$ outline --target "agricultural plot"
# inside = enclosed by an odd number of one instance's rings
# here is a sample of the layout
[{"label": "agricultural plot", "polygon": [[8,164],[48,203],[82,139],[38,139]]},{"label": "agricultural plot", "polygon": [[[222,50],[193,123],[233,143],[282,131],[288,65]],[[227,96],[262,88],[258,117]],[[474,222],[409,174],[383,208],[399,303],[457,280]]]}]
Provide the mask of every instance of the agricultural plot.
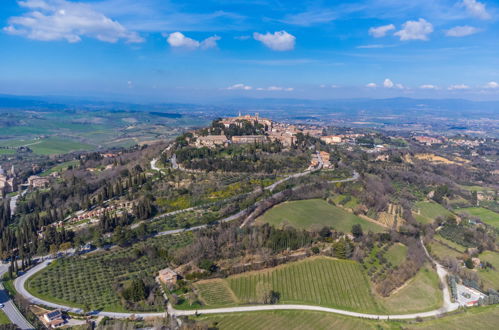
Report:
[{"label": "agricultural plot", "polygon": [[482,221],[487,224],[499,229],[499,213],[492,211],[482,207],[472,207],[468,208],[463,208],[456,210],[456,212],[461,213],[466,213],[472,216],[477,217]]},{"label": "agricultural plot", "polygon": [[492,306],[466,309],[459,314],[447,316],[433,320],[429,320],[418,324],[413,324],[403,328],[412,329],[433,329],[444,330],[467,329],[495,329],[499,323],[499,305],[494,305]]},{"label": "agricultural plot", "polygon": [[369,321],[356,318],[346,317],[329,313],[310,311],[268,311],[264,312],[236,313],[195,317],[191,318],[208,327],[223,330],[287,330],[292,329],[301,330],[352,329],[377,329],[376,325],[373,321]]},{"label": "agricultural plot", "polygon": [[[169,260],[167,256],[170,250],[187,245],[191,239],[190,233],[174,236],[168,236],[153,238],[126,248],[117,248],[110,251],[95,253],[90,255],[76,256],[58,260],[28,280],[27,289],[34,295],[50,301],[62,303],[81,308],[88,306],[93,309],[113,311],[125,311],[116,289],[138,276],[155,276],[158,271],[168,266]],[[153,311],[160,310],[162,306],[145,305],[141,307],[144,311]]]},{"label": "agricultural plot", "polygon": [[491,289],[499,290],[499,252],[485,251],[479,257],[482,263],[484,262],[488,262],[493,265],[493,269],[482,269],[478,271],[479,276],[483,283],[486,289],[493,288]]},{"label": "agricultural plot", "polygon": [[94,149],[96,147],[91,145],[70,140],[55,137],[51,137],[38,141],[28,147],[34,151],[32,152],[43,155],[60,154],[67,153],[73,151]]},{"label": "agricultural plot", "polygon": [[232,290],[228,287],[227,282],[221,279],[215,279],[213,280],[209,280],[197,282],[195,286],[199,292],[201,292],[200,298],[202,302],[206,305],[215,306],[220,305],[218,306],[235,305],[238,301]]},{"label": "agricultural plot", "polygon": [[79,161],[77,160],[73,160],[71,161],[65,162],[52,167],[52,168],[49,169],[40,174],[40,176],[47,176],[53,173],[58,172],[64,171],[69,167],[76,167],[79,165]]},{"label": "agricultural plot", "polygon": [[416,220],[424,224],[433,222],[437,217],[444,217],[452,215],[452,213],[439,204],[434,202],[417,202],[414,207],[413,213]]},{"label": "agricultural plot", "polygon": [[[259,282],[272,288],[280,297],[279,303],[290,303],[320,305],[358,311],[371,312],[377,311],[378,307],[371,294],[369,284],[358,263],[352,261],[338,260],[326,257],[315,257],[269,269],[232,276],[225,280],[241,304],[258,303],[257,286]],[[202,298],[211,295],[207,293],[200,288]]]},{"label": "agricultural plot", "polygon": [[438,242],[448,246],[462,253],[464,253],[466,249],[467,248],[459,244],[445,238],[440,235],[435,235],[434,238],[434,240],[438,241]]},{"label": "agricultural plot", "polygon": [[407,256],[408,248],[407,246],[400,243],[396,243],[389,248],[385,254],[385,258],[395,266],[398,266],[403,263]]},{"label": "agricultural plot", "polygon": [[350,232],[353,224],[361,224],[364,231],[382,232],[385,229],[381,226],[363,219],[338,207],[332,205],[321,199],[313,199],[289,202],[286,202],[273,207],[262,216],[257,219],[257,223],[267,223],[279,227],[286,225],[290,225],[297,228],[309,230],[321,228],[324,226],[330,226],[339,231],[346,232]]},{"label": "agricultural plot", "polygon": [[337,195],[335,196],[334,196],[333,200],[338,206],[338,204],[346,208],[354,209],[359,203],[358,199],[356,197],[349,195]]},{"label": "agricultural plot", "polygon": [[430,244],[430,253],[434,256],[441,260],[447,256],[452,256],[456,258],[457,258],[463,255],[463,253],[461,253],[453,249],[451,249],[437,240],[433,240]]},{"label": "agricultural plot", "polygon": [[418,312],[437,309],[442,305],[443,299],[441,291],[439,288],[439,279],[437,273],[427,266],[421,269],[409,282],[386,298],[382,297],[378,298],[380,303],[385,309],[391,313],[407,313]]}]

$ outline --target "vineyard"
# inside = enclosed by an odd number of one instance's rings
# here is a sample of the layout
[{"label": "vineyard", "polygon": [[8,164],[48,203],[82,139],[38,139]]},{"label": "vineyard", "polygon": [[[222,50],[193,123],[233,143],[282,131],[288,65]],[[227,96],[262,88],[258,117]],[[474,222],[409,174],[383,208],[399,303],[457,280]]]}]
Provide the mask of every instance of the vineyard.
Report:
[{"label": "vineyard", "polygon": [[[125,311],[117,292],[117,288],[143,273],[153,278],[159,270],[168,266],[169,260],[169,252],[178,247],[187,245],[191,240],[191,234],[153,238],[126,248],[116,248],[107,252],[100,252],[84,256],[76,256],[57,260],[27,281],[27,289],[34,295],[47,300],[81,308],[89,307],[93,309],[99,309],[113,311]],[[140,310],[149,311],[159,310],[163,306],[153,305],[143,305]]]},{"label": "vineyard", "polygon": [[209,280],[197,282],[195,286],[199,292],[201,292],[200,298],[203,303],[212,307],[215,306],[220,306],[233,305],[238,301],[231,289],[228,287],[227,282],[221,279],[215,279],[213,280]]},{"label": "vineyard", "polygon": [[240,313],[206,316],[202,316],[194,319],[210,328],[224,330],[282,330],[295,329],[299,330],[334,329],[377,329],[375,322],[354,318],[350,318],[338,315],[311,311],[271,311],[267,312],[262,312]]},{"label": "vineyard", "polygon": [[[361,269],[360,265],[354,262],[338,260],[326,257],[317,257],[261,271],[247,273],[230,277],[217,283],[211,285],[201,282],[197,286],[203,300],[209,305],[209,301],[220,304],[217,299],[221,298],[224,303],[231,304],[238,302],[244,304],[258,303],[257,288],[258,283],[266,285],[279,295],[279,303],[311,304],[367,312],[373,312],[379,310],[371,294],[368,282]],[[237,300],[231,297],[221,282],[227,283]]]}]

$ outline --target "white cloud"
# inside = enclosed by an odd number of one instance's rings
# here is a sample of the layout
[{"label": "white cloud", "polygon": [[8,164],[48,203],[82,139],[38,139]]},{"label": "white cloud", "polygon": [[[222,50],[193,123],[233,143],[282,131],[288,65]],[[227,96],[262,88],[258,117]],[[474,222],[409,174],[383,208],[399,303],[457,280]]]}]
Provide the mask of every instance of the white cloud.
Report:
[{"label": "white cloud", "polygon": [[463,84],[455,84],[457,85],[452,85],[448,87],[448,90],[465,90],[471,88],[467,85]]},{"label": "white cloud", "polygon": [[402,29],[395,33],[395,35],[399,36],[401,41],[414,40],[428,40],[428,35],[433,32],[433,25],[424,19],[421,18],[417,21],[408,21],[403,24]]},{"label": "white cloud", "polygon": [[390,31],[395,29],[395,26],[392,24],[388,24],[390,25],[386,25],[377,27],[371,27],[369,30],[369,35],[370,35],[376,38],[384,37]]},{"label": "white cloud", "polygon": [[295,89],[293,88],[289,88],[277,86],[271,86],[266,89],[266,90],[271,91],[292,91]]},{"label": "white cloud", "polygon": [[131,43],[139,43],[145,40],[135,32],[127,30],[124,26],[90,7],[89,5],[82,3],[75,3],[64,0],[27,0],[17,2],[20,6],[26,8],[30,11],[21,16],[10,17],[8,21],[9,25],[3,28],[4,31],[10,34],[23,36],[35,40],[46,41],[65,40],[71,43],[80,42],[82,37],[94,38],[101,41],[114,43],[121,39]]},{"label": "white cloud", "polygon": [[430,84],[424,84],[420,86],[420,89],[431,89],[435,90],[438,89],[438,86]]},{"label": "white cloud", "polygon": [[375,83],[368,83],[366,86],[366,87],[371,88],[376,88],[377,86],[377,84]]},{"label": "white cloud", "polygon": [[466,26],[457,26],[448,30],[445,32],[446,36],[453,37],[462,37],[471,35],[476,33],[480,30],[474,27],[465,25]]},{"label": "white cloud", "polygon": [[287,15],[281,22],[288,24],[302,26],[311,26],[317,24],[329,23],[334,20],[339,16],[333,11],[325,9],[320,10],[313,10],[300,13],[292,15]]},{"label": "white cloud", "polygon": [[296,37],[290,34],[285,31],[276,31],[278,32],[271,33],[267,32],[266,34],[261,34],[257,32],[254,33],[253,36],[254,39],[261,42],[266,46],[271,49],[277,51],[288,51],[294,49]]},{"label": "white cloud", "polygon": [[480,19],[487,20],[491,18],[491,15],[487,12],[485,4],[475,0],[464,0],[461,2],[461,6],[465,7],[468,13],[473,16]]},{"label": "white cloud", "polygon": [[383,83],[383,86],[386,88],[392,88],[394,87],[394,83],[390,79],[386,78]]},{"label": "white cloud", "polygon": [[204,49],[217,48],[217,41],[221,39],[220,37],[216,36],[211,36],[200,42],[191,38],[187,37],[180,32],[175,32],[167,35],[167,40],[168,44],[172,47],[178,48],[193,49],[197,49],[199,48]]},{"label": "white cloud", "polygon": [[496,81],[492,81],[488,83],[487,83],[485,87],[486,88],[495,89],[499,88],[499,83],[495,82]]},{"label": "white cloud", "polygon": [[396,86],[395,87],[399,89],[404,89],[405,88],[403,84],[398,83],[394,85]]},{"label": "white cloud", "polygon": [[236,84],[235,84],[226,88],[228,90],[250,90],[254,89],[250,86],[240,83]]}]

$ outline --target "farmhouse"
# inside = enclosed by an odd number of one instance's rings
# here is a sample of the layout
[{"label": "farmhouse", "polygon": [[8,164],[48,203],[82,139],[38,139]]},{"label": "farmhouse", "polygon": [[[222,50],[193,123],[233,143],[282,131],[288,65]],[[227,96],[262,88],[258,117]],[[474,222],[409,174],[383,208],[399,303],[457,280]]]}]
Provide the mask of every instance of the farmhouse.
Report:
[{"label": "farmhouse", "polygon": [[42,322],[49,328],[56,328],[62,326],[65,322],[62,312],[59,310],[54,310],[43,315]]},{"label": "farmhouse", "polygon": [[28,179],[28,183],[30,187],[35,188],[46,188],[49,184],[49,179],[44,177],[34,176],[30,176]]},{"label": "farmhouse", "polygon": [[201,136],[197,137],[195,145],[199,148],[202,147],[208,147],[210,148],[218,146],[222,146],[226,145],[229,141],[227,137],[224,135],[211,135],[207,136]]},{"label": "farmhouse", "polygon": [[165,268],[165,269],[159,271],[158,279],[163,283],[166,284],[174,284],[176,283],[178,279],[178,275],[176,272],[169,268]]}]

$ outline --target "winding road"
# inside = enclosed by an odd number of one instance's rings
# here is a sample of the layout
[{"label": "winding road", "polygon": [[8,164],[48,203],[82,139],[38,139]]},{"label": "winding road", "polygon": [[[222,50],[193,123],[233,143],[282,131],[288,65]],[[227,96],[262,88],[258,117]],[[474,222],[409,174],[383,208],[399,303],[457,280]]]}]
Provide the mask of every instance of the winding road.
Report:
[{"label": "winding road", "polygon": [[[166,313],[177,316],[190,315],[228,313],[260,311],[279,310],[295,310],[318,311],[332,313],[361,318],[387,320],[394,320],[413,319],[419,317],[435,317],[456,310],[459,306],[459,304],[451,302],[450,293],[446,279],[447,271],[430,256],[421,239],[423,246],[428,258],[436,265],[437,273],[443,286],[442,290],[444,301],[442,308],[436,310],[418,313],[390,315],[361,313],[338,309],[311,305],[287,304],[244,306],[222,308],[195,310],[180,310],[174,309],[169,303],[167,312],[157,313],[121,313],[101,311],[93,311],[92,314],[98,316],[105,316],[113,318],[128,318],[132,316],[145,318],[146,317],[164,317]],[[34,296],[26,290],[25,286],[28,279],[49,265],[52,260],[45,260],[40,263],[15,280],[14,283],[17,292],[23,296],[32,303],[39,304],[75,313],[84,313],[81,309],[54,303]],[[294,177],[298,177],[312,173],[322,168],[322,161],[319,156],[319,166],[315,169],[295,174],[277,182],[272,185],[264,188],[271,191],[279,184]],[[182,232],[198,230],[206,227],[209,225],[202,225],[186,229],[178,229],[161,232],[154,236],[160,236],[177,234]],[[357,180],[361,176],[355,171],[352,177],[344,179],[330,181],[331,183],[340,182],[349,182]],[[240,218],[247,210],[243,210],[238,213],[221,220],[219,222],[227,222]],[[156,165],[157,160],[151,161],[151,169],[158,171],[162,171]],[[196,208],[174,211],[170,215],[191,210]]]},{"label": "winding road", "polygon": [[[430,256],[421,239],[423,246],[428,258],[436,265],[438,275],[443,287],[442,291],[444,300],[443,306],[439,309],[425,312],[405,314],[397,314],[393,315],[361,313],[338,309],[311,305],[287,304],[265,305],[245,306],[195,310],[180,310],[174,309],[169,303],[167,313],[171,315],[180,316],[184,316],[204,314],[212,314],[245,312],[279,310],[295,310],[316,311],[332,313],[354,317],[384,320],[400,320],[430,317],[437,317],[441,315],[455,310],[459,308],[459,304],[451,302],[450,292],[446,281],[447,271]],[[51,260],[45,260],[15,280],[14,283],[16,290],[29,301],[35,304],[39,304],[58,309],[80,314],[85,312],[81,309],[54,303],[34,296],[28,292],[25,288],[26,281],[51,263]],[[142,318],[151,317],[164,317],[167,312],[157,313],[123,313],[100,311],[94,311],[90,314],[97,316],[105,316],[113,318],[128,318],[133,316]],[[161,233],[161,235],[175,234],[184,230],[177,230]],[[196,230],[192,227],[191,230]]]}]

